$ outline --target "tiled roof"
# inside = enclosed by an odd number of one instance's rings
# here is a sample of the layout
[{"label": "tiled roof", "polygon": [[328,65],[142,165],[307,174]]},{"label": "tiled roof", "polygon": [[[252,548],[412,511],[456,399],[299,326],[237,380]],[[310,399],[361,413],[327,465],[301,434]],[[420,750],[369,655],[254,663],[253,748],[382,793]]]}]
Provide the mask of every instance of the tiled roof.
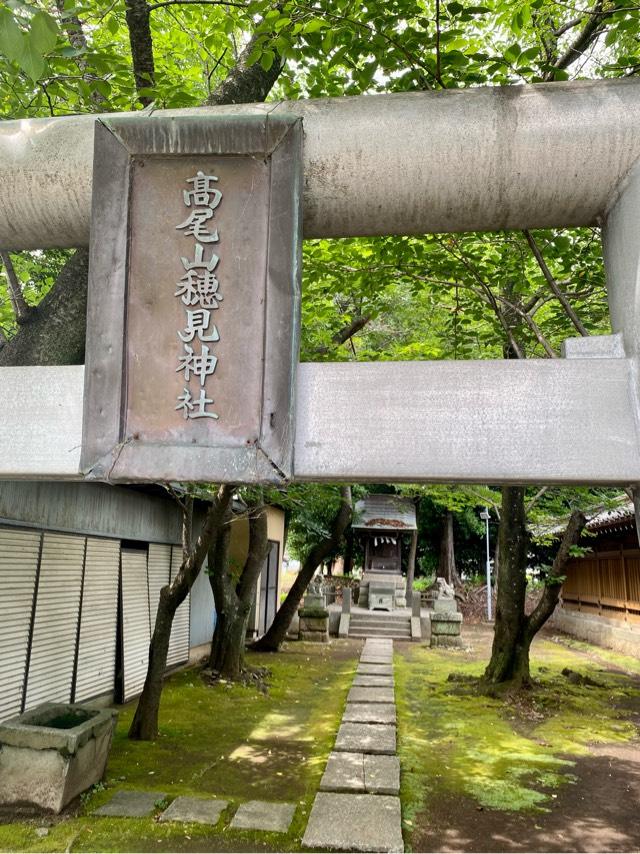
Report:
[{"label": "tiled roof", "polygon": [[416,530],[416,518],[415,505],[410,499],[388,494],[372,494],[357,502],[352,525],[353,529],[396,531],[394,532],[411,531]]}]

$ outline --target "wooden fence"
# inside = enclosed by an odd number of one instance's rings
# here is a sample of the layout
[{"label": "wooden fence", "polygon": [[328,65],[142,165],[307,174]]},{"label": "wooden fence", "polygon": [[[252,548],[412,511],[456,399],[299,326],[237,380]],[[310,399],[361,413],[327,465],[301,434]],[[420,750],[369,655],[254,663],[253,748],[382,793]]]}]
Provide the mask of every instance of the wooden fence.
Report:
[{"label": "wooden fence", "polygon": [[640,549],[598,552],[583,558],[577,558],[570,561],[567,568],[567,576],[562,589],[562,604],[564,608],[640,623]]}]

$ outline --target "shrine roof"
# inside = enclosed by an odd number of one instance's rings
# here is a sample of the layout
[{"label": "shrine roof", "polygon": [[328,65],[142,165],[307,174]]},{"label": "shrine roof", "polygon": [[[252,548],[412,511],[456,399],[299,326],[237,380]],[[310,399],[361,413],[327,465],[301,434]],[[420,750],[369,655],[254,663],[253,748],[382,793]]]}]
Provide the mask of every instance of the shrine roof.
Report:
[{"label": "shrine roof", "polygon": [[356,503],[352,528],[362,530],[403,532],[417,530],[415,506],[412,500],[395,495],[383,494],[369,495]]}]

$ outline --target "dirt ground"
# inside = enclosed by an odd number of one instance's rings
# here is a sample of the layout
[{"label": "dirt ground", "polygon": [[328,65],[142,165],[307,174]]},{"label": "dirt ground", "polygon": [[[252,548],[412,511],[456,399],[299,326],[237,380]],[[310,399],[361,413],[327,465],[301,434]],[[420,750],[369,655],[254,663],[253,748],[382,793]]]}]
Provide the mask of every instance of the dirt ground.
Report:
[{"label": "dirt ground", "polygon": [[[640,740],[637,736],[625,743],[589,743],[587,755],[572,758],[571,774],[576,780],[570,785],[563,785],[554,790],[544,810],[504,811],[479,806],[477,800],[462,793],[438,793],[416,818],[410,841],[412,851],[481,852],[634,852],[640,850],[640,824],[638,810],[640,803]],[[597,647],[571,651],[579,665],[580,659],[603,672],[620,671],[615,662],[615,654],[606,653],[607,658],[599,658]],[[490,632],[486,626],[472,628],[473,646],[482,657],[489,653]],[[640,692],[636,697],[626,698],[627,720],[640,725]],[[563,639],[548,632],[542,642],[564,648]],[[640,678],[626,671],[626,676],[640,688]]]}]

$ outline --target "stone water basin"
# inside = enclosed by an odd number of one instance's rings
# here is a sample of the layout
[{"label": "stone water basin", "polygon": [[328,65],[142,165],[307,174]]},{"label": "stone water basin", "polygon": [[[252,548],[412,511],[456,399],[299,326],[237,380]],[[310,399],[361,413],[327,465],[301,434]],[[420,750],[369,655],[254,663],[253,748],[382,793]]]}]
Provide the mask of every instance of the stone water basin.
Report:
[{"label": "stone water basin", "polygon": [[59,813],[72,799],[102,779],[105,771],[112,737],[118,713],[111,709],[98,709],[79,704],[44,703],[22,714],[0,722],[0,805],[29,805]]}]

